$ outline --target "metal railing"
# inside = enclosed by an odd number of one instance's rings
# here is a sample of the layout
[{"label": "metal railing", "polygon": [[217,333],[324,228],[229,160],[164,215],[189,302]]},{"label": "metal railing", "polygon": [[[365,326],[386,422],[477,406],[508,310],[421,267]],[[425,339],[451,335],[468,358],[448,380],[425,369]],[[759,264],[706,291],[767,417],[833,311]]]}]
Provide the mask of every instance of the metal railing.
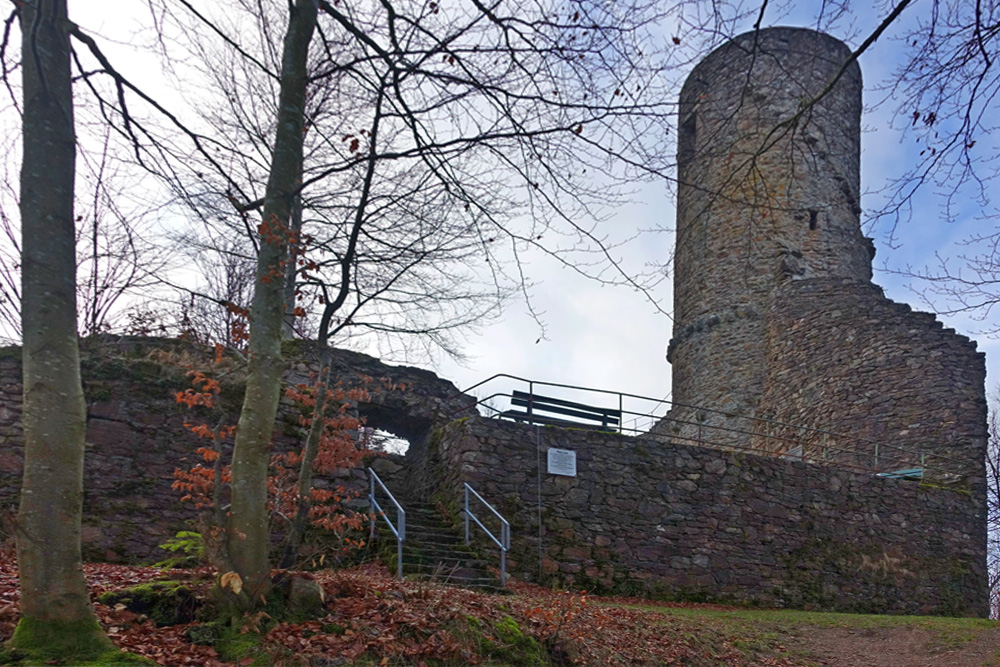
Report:
[{"label": "metal railing", "polygon": [[[497,374],[464,390],[463,395],[503,378],[527,386],[528,395],[535,395],[537,387],[556,388],[589,397],[583,400],[605,403],[605,408],[619,410],[621,426],[601,429],[661,441],[710,447],[806,461],[875,474],[919,467],[949,478],[959,476],[968,468],[969,462],[946,454],[909,448],[851,434],[684,404],[633,394],[558,383],[539,381],[506,374]],[[493,392],[462,408],[463,414],[479,407],[489,418],[509,418],[504,410],[491,405],[496,399],[505,400],[512,398],[513,390]],[[572,427],[577,426],[571,418],[558,425]],[[593,427],[580,422],[579,427]],[[933,434],[928,434],[929,442],[933,441]]]},{"label": "metal railing", "polygon": [[[612,398],[610,402],[616,404],[601,406],[607,409],[617,411],[621,416],[620,426],[604,429],[629,434],[643,433],[653,426],[673,404],[665,399],[656,399],[623,392],[618,392],[566,384],[533,380],[503,373],[492,376],[462,391],[461,394],[468,394],[473,390],[503,378],[527,385],[527,394],[532,395],[537,394],[536,387],[546,387],[582,392],[588,395],[597,395]],[[458,410],[455,414],[464,414],[478,407],[486,411],[490,417],[499,417],[503,411],[489,404],[492,399],[511,399],[513,391],[499,391],[480,398]],[[637,402],[654,403],[644,411],[626,408],[627,404],[634,406]],[[626,425],[625,419],[627,415],[633,417],[630,427]],[[573,426],[573,420],[567,418],[567,425]]]},{"label": "metal railing", "polygon": [[[501,586],[506,588],[506,554],[510,548],[510,527],[508,521],[494,508],[477,493],[469,484],[464,483],[464,507],[465,541],[466,546],[470,545],[470,517],[500,549],[501,565],[500,571],[501,575]],[[470,492],[477,499],[499,519],[501,528],[501,534],[499,539],[480,521],[470,509]]]},{"label": "metal railing", "polygon": [[[374,538],[376,527],[376,516],[381,516],[397,539],[397,578],[402,580],[403,545],[406,530],[405,511],[384,484],[374,470],[368,468],[370,487],[369,500],[373,509],[371,516],[370,538]],[[396,508],[397,512],[397,526],[394,526],[376,499],[375,493],[376,489],[376,481]]]}]

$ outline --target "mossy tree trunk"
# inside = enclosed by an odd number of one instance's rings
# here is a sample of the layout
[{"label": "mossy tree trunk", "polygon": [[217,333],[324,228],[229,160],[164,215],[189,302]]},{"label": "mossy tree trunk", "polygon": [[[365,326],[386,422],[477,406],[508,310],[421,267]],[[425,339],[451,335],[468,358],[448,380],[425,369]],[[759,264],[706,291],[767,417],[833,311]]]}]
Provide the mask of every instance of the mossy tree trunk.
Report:
[{"label": "mossy tree trunk", "polygon": [[113,646],[99,626],[91,606],[82,569],[80,537],[83,491],[83,462],[86,425],[86,409],[80,376],[76,312],[76,274],[74,210],[75,140],[66,0],[40,0],[19,4],[22,39],[23,95],[23,156],[20,191],[22,235],[22,281],[24,470],[17,533],[21,618],[11,642],[13,648],[60,658],[97,655]]},{"label": "mossy tree trunk", "polygon": [[318,9],[316,0],[297,0],[292,7],[283,49],[278,120],[269,178],[265,194],[254,295],[251,313],[247,388],[237,430],[232,467],[232,498],[230,528],[228,539],[230,558],[252,605],[257,604],[269,586],[267,487],[266,483],[275,418],[282,387],[283,361],[281,355],[282,325],[285,309],[284,280],[291,239],[289,223],[298,189],[303,155],[303,134],[307,76],[307,54],[316,25]]}]

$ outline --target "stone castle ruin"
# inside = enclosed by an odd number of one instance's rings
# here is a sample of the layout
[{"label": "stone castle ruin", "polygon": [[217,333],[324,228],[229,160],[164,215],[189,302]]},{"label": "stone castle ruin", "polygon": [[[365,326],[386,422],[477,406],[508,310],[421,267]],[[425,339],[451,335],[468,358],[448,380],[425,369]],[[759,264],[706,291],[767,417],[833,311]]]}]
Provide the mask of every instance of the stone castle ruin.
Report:
[{"label": "stone castle ruin", "polygon": [[[984,453],[987,439],[984,356],[972,341],[942,326],[933,316],[890,301],[871,281],[874,245],[860,230],[860,165],[861,71],[846,44],[805,28],[772,28],[742,35],[718,48],[693,70],[682,89],[679,108],[677,237],[674,261],[674,329],[667,353],[672,367],[672,410],[647,434],[637,438],[491,424],[472,419],[444,430],[433,448],[440,464],[427,478],[448,489],[467,481],[508,505],[521,523],[522,544],[537,550],[538,573],[591,588],[636,586],[674,596],[860,611],[986,614]],[[551,476],[537,461],[538,453],[552,447],[577,451],[577,477]]]},{"label": "stone castle ruin", "polygon": [[[675,261],[675,325],[668,356],[673,368],[673,408],[650,432],[634,438],[607,428],[572,428],[487,419],[473,410],[476,400],[425,370],[388,366],[361,354],[337,351],[333,367],[338,377],[379,376],[409,388],[401,395],[386,394],[358,407],[369,423],[410,441],[406,456],[377,459],[372,465],[403,503],[431,501],[458,522],[463,486],[469,483],[511,522],[508,572],[525,579],[594,591],[856,612],[979,615],[987,614],[984,360],[973,342],[942,327],[933,316],[890,301],[871,281],[873,248],[859,225],[860,72],[843,43],[810,30],[775,28],[740,36],[716,50],[694,69],[683,89],[680,104],[678,232]],[[174,468],[194,461],[199,440],[182,426],[187,417],[171,398],[189,379],[148,353],[164,341],[107,339],[83,355],[88,411],[84,552],[91,559],[152,561],[164,557],[155,546],[189,525],[194,513],[171,489]],[[8,512],[16,505],[21,469],[19,353],[0,349],[0,500]],[[318,365],[308,349],[288,350],[288,383],[305,382]],[[298,418],[285,405],[275,437],[279,447],[297,443]],[[325,484],[367,488],[366,472],[346,470]],[[548,467],[547,454],[555,448],[575,458],[573,473]],[[170,354],[184,356],[189,344],[174,342]],[[486,543],[481,553],[495,559],[495,548]]]},{"label": "stone castle ruin", "polygon": [[[690,438],[699,427],[713,441],[744,448],[784,452],[861,467],[874,465],[881,470],[922,467],[963,476],[980,474],[986,440],[983,356],[972,341],[943,328],[933,316],[890,301],[871,283],[874,245],[860,233],[860,169],[861,71],[846,45],[826,35],[805,29],[774,28],[740,36],[710,54],[689,76],[680,97],[679,180],[674,297],[674,332],[668,348],[674,403],[710,410],[675,408],[655,431]],[[836,435],[852,434],[848,443]]]}]

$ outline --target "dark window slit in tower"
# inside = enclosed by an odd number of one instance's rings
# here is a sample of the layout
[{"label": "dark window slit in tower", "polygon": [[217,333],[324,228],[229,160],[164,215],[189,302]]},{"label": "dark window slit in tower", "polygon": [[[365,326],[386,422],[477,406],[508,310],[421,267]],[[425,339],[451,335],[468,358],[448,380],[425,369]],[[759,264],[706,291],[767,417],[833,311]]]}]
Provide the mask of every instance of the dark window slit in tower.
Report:
[{"label": "dark window slit in tower", "polygon": [[695,112],[691,112],[682,124],[679,132],[678,141],[678,161],[680,165],[685,165],[694,157],[696,148],[696,140],[697,124]]},{"label": "dark window slit in tower", "polygon": [[814,210],[809,210],[809,230],[817,230],[818,215],[818,211]]}]

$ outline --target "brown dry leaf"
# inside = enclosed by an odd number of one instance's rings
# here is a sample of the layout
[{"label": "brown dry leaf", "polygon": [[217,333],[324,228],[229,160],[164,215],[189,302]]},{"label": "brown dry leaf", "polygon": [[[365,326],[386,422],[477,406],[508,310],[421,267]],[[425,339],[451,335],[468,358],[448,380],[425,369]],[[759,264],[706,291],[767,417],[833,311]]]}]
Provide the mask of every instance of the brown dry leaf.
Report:
[{"label": "brown dry leaf", "polygon": [[227,588],[237,595],[241,592],[243,583],[241,578],[238,573],[230,571],[223,574],[220,578],[220,585],[223,589],[227,589]]}]

